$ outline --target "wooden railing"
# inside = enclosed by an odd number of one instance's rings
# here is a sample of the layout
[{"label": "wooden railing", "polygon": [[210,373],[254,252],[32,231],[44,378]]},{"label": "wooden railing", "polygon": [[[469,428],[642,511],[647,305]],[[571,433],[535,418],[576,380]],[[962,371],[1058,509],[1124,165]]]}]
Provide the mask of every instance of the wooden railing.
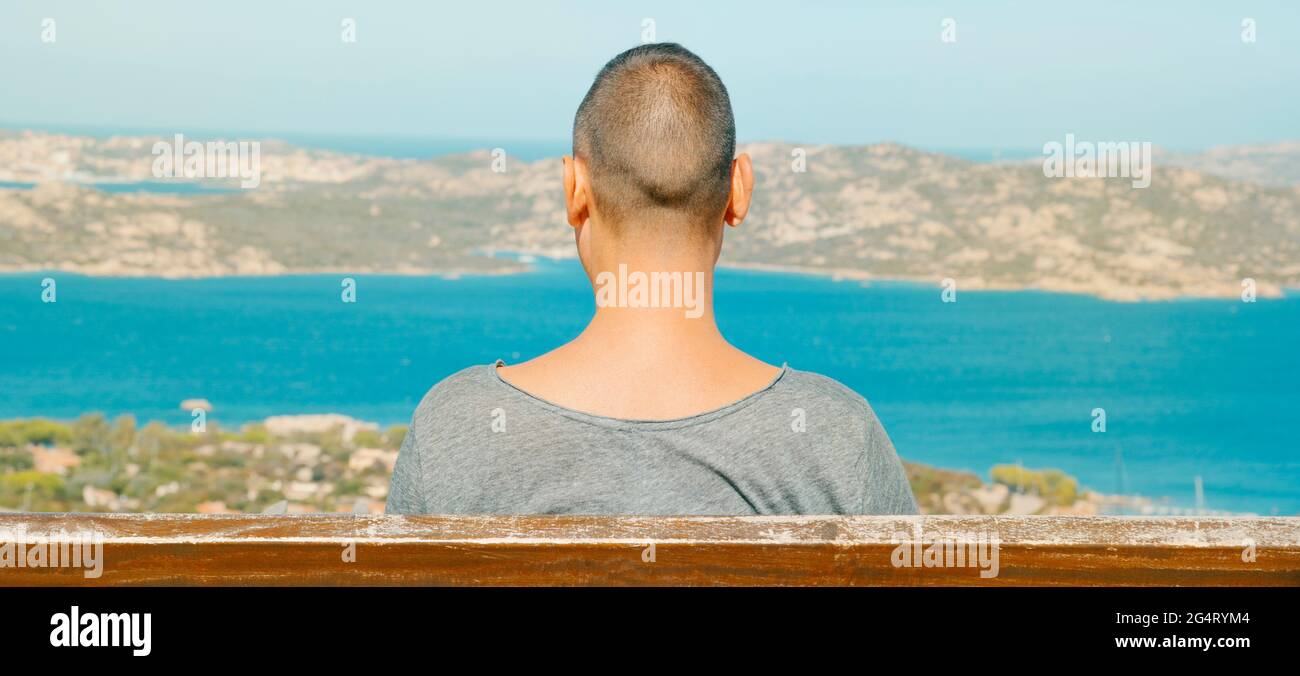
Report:
[{"label": "wooden railing", "polygon": [[[0,586],[155,585],[926,585],[1068,585],[1091,586],[1198,585],[1300,586],[1300,518],[948,517],[426,517],[327,515],[263,516],[0,514],[0,548],[10,546],[8,559],[0,555]],[[80,546],[88,555],[80,566],[32,567],[34,551],[45,546],[48,554],[62,546],[61,562]],[[95,538],[103,545],[98,572],[91,570]]]}]

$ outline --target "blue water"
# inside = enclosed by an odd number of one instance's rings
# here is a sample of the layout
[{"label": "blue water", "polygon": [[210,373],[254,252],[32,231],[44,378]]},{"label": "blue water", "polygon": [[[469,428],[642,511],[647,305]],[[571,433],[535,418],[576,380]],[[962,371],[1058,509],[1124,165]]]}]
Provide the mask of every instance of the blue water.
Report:
[{"label": "blue water", "polygon": [[[1097,490],[1169,497],[1179,504],[1191,504],[1194,476],[1203,477],[1208,508],[1264,513],[1300,514],[1300,297],[1259,301],[1193,300],[1124,305],[1082,296],[1029,292],[962,292],[957,303],[941,304],[937,288],[903,284],[863,285],[808,276],[723,270],[718,275],[716,308],[723,331],[736,345],[770,362],[829,374],[869,398],[905,459],[986,474],[997,462],[1061,468]],[[542,261],[534,274],[449,280],[434,277],[358,276],[358,303],[340,303],[340,275],[184,280],[90,278],[57,272],[57,303],[40,302],[42,274],[0,274],[0,418],[39,415],[68,419],[91,410],[187,424],[180,400],[200,396],[214,403],[213,419],[228,426],[274,414],[334,411],[384,423],[404,422],[423,393],[439,379],[468,365],[530,358],[577,334],[593,308],[589,288],[573,262]],[[1106,409],[1107,432],[1092,433],[1092,409]]]},{"label": "blue water", "polygon": [[[426,159],[501,147],[511,156],[529,162],[562,156],[571,153],[571,140],[563,135],[548,139],[474,138],[384,134],[339,134],[274,131],[182,129],[154,127],[105,127],[93,125],[58,125],[0,122],[0,128],[25,129],[99,138],[118,136],[160,136],[169,138],[179,131],[194,139],[276,139],[301,147],[347,153],[404,159]],[[979,163],[1023,160],[1043,157],[1040,147],[927,147],[922,150],[950,155]]]},{"label": "blue water", "polygon": [[530,162],[542,159],[561,157],[571,151],[571,142],[565,133],[549,139],[525,139],[504,137],[482,138],[460,138],[424,135],[371,134],[334,134],[285,131],[265,131],[229,129],[219,130],[191,128],[79,125],[60,125],[0,122],[0,129],[31,130],[105,139],[115,136],[153,136],[170,138],[178,132],[193,140],[221,139],[278,140],[304,148],[404,159],[425,159],[501,147],[512,157]]}]

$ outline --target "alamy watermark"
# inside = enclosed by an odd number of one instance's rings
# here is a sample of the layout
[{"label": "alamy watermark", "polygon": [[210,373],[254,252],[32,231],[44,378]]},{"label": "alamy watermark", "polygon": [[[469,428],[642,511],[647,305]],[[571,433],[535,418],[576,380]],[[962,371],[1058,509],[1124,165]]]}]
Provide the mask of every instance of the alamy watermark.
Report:
[{"label": "alamy watermark", "polygon": [[185,140],[183,134],[176,133],[173,141],[159,141],[152,146],[152,153],[155,157],[152,168],[154,178],[184,178],[189,179],[240,178],[240,188],[249,189],[256,188],[261,184],[260,141],[210,141],[205,143]]},{"label": "alamy watermark", "polygon": [[942,43],[952,44],[957,42],[957,21],[951,17],[946,17],[941,22],[941,29],[940,38]]},{"label": "alamy watermark", "polygon": [[964,532],[944,534],[926,534],[918,522],[911,533],[895,533],[889,542],[897,544],[891,555],[891,563],[896,568],[978,568],[980,577],[985,579],[998,577],[999,571],[1000,538],[997,533],[983,532],[974,533]]},{"label": "alamy watermark", "polygon": [[56,613],[51,616],[50,624],[53,628],[50,634],[50,645],[56,647],[130,647],[134,656],[148,656],[151,652],[151,613],[141,613],[81,612],[80,606],[72,605],[67,613]]},{"label": "alamy watermark", "polygon": [[[103,536],[97,531],[58,531],[47,535],[32,535],[27,533],[25,526],[19,526],[17,530],[0,530],[0,569],[21,568],[81,568],[86,579],[97,579],[103,574]],[[0,570],[0,584],[4,573]]]},{"label": "alamy watermark", "polygon": [[685,308],[685,318],[700,318],[704,312],[703,300],[705,283],[705,272],[653,272],[633,271],[629,273],[627,264],[619,264],[617,275],[609,271],[601,271],[595,279],[595,298],[597,307],[642,308]]},{"label": "alamy watermark", "polygon": [[1044,144],[1043,174],[1048,178],[1132,178],[1132,188],[1145,188],[1150,186],[1152,178],[1151,142],[1100,142],[1076,141],[1073,133],[1067,133],[1063,144],[1054,140]]}]

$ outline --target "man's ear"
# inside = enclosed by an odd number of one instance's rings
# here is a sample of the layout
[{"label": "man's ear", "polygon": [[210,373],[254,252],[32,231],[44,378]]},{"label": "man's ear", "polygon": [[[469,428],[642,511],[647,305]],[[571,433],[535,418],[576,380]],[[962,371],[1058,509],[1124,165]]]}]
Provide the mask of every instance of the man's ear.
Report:
[{"label": "man's ear", "polygon": [[742,153],[732,162],[730,194],[724,218],[725,222],[734,227],[739,225],[747,215],[751,202],[754,178],[751,160],[747,153]]},{"label": "man's ear", "polygon": [[589,205],[590,185],[586,167],[583,161],[575,157],[565,156],[563,160],[564,164],[564,195],[568,222],[572,227],[577,228],[584,224],[589,218]]}]

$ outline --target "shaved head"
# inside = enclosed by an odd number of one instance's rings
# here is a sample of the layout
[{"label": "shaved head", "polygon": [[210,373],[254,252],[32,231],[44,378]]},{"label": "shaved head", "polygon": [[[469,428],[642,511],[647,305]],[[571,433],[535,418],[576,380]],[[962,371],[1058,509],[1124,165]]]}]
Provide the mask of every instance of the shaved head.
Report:
[{"label": "shaved head", "polygon": [[735,124],[727,90],[713,69],[692,52],[672,42],[642,45],[617,55],[602,68],[579,107],[574,122],[573,153],[587,164],[596,210],[615,227],[668,221],[702,226],[720,222],[728,204],[731,165],[735,150]]}]

